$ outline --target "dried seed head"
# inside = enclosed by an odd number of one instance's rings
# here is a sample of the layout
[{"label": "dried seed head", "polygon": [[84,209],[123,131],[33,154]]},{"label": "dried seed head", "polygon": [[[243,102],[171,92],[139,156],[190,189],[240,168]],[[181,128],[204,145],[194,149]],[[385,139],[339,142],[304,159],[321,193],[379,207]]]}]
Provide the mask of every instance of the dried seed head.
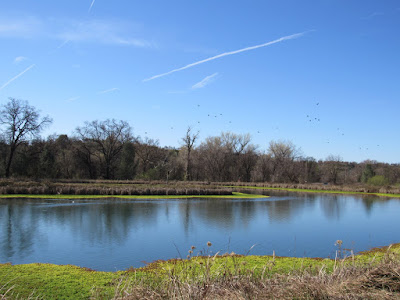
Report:
[{"label": "dried seed head", "polygon": [[209,247],[213,246],[212,245],[212,244],[209,240],[207,243],[208,248]]},{"label": "dried seed head", "polygon": [[188,251],[190,255],[191,254],[194,252],[191,250]]},{"label": "dried seed head", "polygon": [[335,247],[337,244],[337,246],[341,246],[343,242],[342,240],[337,240],[335,243]]},{"label": "dried seed head", "polygon": [[196,247],[195,246],[191,246],[191,248],[193,251]]}]

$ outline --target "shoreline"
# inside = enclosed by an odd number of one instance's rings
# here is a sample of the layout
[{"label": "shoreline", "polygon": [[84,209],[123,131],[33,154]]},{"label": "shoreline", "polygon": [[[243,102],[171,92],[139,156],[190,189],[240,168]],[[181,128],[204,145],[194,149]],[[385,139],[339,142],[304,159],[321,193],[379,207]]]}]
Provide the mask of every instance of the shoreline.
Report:
[{"label": "shoreline", "polygon": [[261,190],[284,191],[292,192],[307,193],[315,193],[330,194],[359,195],[372,196],[387,197],[400,198],[400,194],[380,193],[370,192],[372,193],[364,192],[341,191],[335,190],[321,190],[291,188],[269,187],[247,186],[224,186],[223,187],[228,188],[243,189],[257,190]]},{"label": "shoreline", "polygon": [[65,194],[51,195],[29,194],[4,194],[0,195],[0,199],[13,199],[17,198],[32,199],[72,199],[70,200],[79,199],[127,199],[150,200],[177,199],[185,199],[200,198],[223,199],[251,199],[266,198],[270,197],[265,195],[245,194],[247,193],[232,192],[232,195],[75,195]]}]

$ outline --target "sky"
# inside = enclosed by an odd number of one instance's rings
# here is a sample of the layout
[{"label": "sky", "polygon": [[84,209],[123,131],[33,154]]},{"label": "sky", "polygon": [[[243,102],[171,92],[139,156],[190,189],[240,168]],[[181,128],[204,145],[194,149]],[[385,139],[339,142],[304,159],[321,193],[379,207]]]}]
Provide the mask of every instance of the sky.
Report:
[{"label": "sky", "polygon": [[343,160],[360,162],[368,159],[391,163],[400,163],[399,113],[400,105],[400,0],[303,0],[202,1],[68,0],[1,0],[0,5],[0,105],[4,105],[10,97],[26,100],[40,112],[53,118],[53,124],[42,133],[44,137],[53,134],[73,135],[76,127],[84,125],[85,121],[113,119],[129,121],[135,135],[159,140],[161,146],[179,147],[188,126],[199,132],[199,142],[227,131],[239,134],[250,133],[259,151],[267,151],[270,141],[292,141],[307,156],[325,160],[330,155],[340,156]]}]

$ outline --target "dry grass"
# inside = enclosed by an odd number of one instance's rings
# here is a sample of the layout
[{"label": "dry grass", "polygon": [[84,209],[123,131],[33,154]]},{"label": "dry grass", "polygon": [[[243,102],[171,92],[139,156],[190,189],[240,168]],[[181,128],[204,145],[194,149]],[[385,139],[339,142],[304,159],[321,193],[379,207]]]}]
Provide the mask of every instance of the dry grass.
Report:
[{"label": "dry grass", "polygon": [[388,255],[381,262],[368,264],[363,266],[342,263],[331,272],[327,272],[323,267],[316,271],[306,270],[294,270],[289,274],[276,274],[272,275],[264,271],[260,276],[256,276],[250,271],[241,275],[239,271],[215,277],[190,278],[185,280],[181,280],[182,276],[176,276],[172,271],[168,278],[158,282],[144,279],[128,283],[122,281],[119,287],[114,299],[222,299],[346,299],[400,299],[400,261],[398,256]]},{"label": "dry grass", "polygon": [[282,189],[294,189],[309,190],[332,191],[337,191],[355,193],[371,193],[394,194],[400,194],[400,188],[392,186],[379,187],[358,183],[360,184],[344,185],[337,185],[317,183],[304,184],[282,183],[272,183],[264,182],[266,183],[242,182],[226,182],[222,183],[218,183],[218,185],[225,186],[260,187]]},{"label": "dry grass", "polygon": [[347,193],[373,193],[400,194],[400,188],[396,187],[378,187],[361,184],[346,185],[304,184],[278,183],[261,183],[231,182],[217,183],[188,181],[172,181],[168,182],[162,181],[147,181],[133,180],[129,181],[117,180],[41,180],[17,179],[0,179],[0,194],[41,194],[54,195],[58,194],[75,195],[231,195],[232,190],[223,186],[250,187],[284,189],[292,189],[322,191],[339,191]]},{"label": "dry grass", "polygon": [[133,195],[137,196],[152,195],[232,195],[232,190],[230,189],[198,182],[169,182],[169,183],[157,181],[152,182],[140,181],[102,181],[98,180],[86,181],[58,181],[40,180],[36,181],[11,179],[0,180],[0,194],[7,195],[23,194],[38,195]]}]

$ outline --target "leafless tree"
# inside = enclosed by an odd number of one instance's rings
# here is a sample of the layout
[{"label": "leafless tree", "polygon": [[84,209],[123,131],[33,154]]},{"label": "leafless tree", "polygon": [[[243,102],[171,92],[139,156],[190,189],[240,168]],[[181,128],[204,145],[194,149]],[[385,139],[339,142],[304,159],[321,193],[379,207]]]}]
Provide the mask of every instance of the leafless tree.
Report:
[{"label": "leafless tree", "polygon": [[220,137],[207,137],[205,141],[201,143],[199,148],[201,160],[201,162],[204,167],[204,175],[207,180],[214,181],[222,181],[227,180],[228,158],[228,151],[222,141]]},{"label": "leafless tree", "polygon": [[104,165],[104,178],[111,179],[114,175],[115,164],[120,153],[123,148],[124,144],[133,141],[132,130],[129,124],[125,121],[121,121],[106,119],[108,120],[102,121],[95,120],[91,122],[85,122],[85,126],[76,128],[76,132],[80,140],[86,143],[87,142],[92,143],[94,148],[94,153]]},{"label": "leafless tree", "polygon": [[11,165],[17,148],[24,142],[26,142],[38,136],[45,127],[52,123],[52,119],[47,116],[40,118],[39,111],[37,111],[35,107],[29,105],[27,101],[25,101],[13,98],[9,98],[9,102],[2,106],[0,112],[0,121],[3,131],[4,139],[8,145],[8,155],[6,161],[5,174],[6,178],[10,176]]},{"label": "leafless tree", "polygon": [[249,134],[236,134],[229,132],[223,132],[220,136],[212,137],[208,137],[199,147],[200,154],[205,170],[205,178],[209,180],[227,181],[238,180],[242,180],[249,181],[256,162],[256,147],[249,142],[251,142],[251,138]]},{"label": "leafless tree", "polygon": [[146,137],[144,140],[140,139],[136,140],[136,153],[139,163],[138,167],[141,174],[145,174],[149,170],[156,167],[159,163],[165,157],[164,152],[160,146],[158,140],[150,139]]},{"label": "leafless tree", "polygon": [[257,181],[261,181],[263,182],[270,181],[272,172],[272,160],[271,155],[264,153],[260,153],[257,158],[257,162],[255,168],[255,178],[253,178]]},{"label": "leafless tree", "polygon": [[272,159],[273,163],[272,176],[273,174],[273,181],[278,182],[283,182],[287,181],[292,182],[296,182],[299,180],[300,172],[297,162],[300,158],[301,150],[295,146],[292,142],[288,141],[271,141],[269,145],[268,152]]},{"label": "leafless tree", "polygon": [[192,179],[191,176],[191,154],[195,143],[199,135],[199,132],[193,133],[191,127],[188,127],[185,135],[182,139],[183,144],[183,148],[185,152],[185,167],[184,180]]},{"label": "leafless tree", "polygon": [[329,155],[325,160],[323,164],[324,179],[327,181],[334,183],[332,184],[336,184],[338,183],[340,174],[343,170],[342,159],[340,156],[336,155]]}]

